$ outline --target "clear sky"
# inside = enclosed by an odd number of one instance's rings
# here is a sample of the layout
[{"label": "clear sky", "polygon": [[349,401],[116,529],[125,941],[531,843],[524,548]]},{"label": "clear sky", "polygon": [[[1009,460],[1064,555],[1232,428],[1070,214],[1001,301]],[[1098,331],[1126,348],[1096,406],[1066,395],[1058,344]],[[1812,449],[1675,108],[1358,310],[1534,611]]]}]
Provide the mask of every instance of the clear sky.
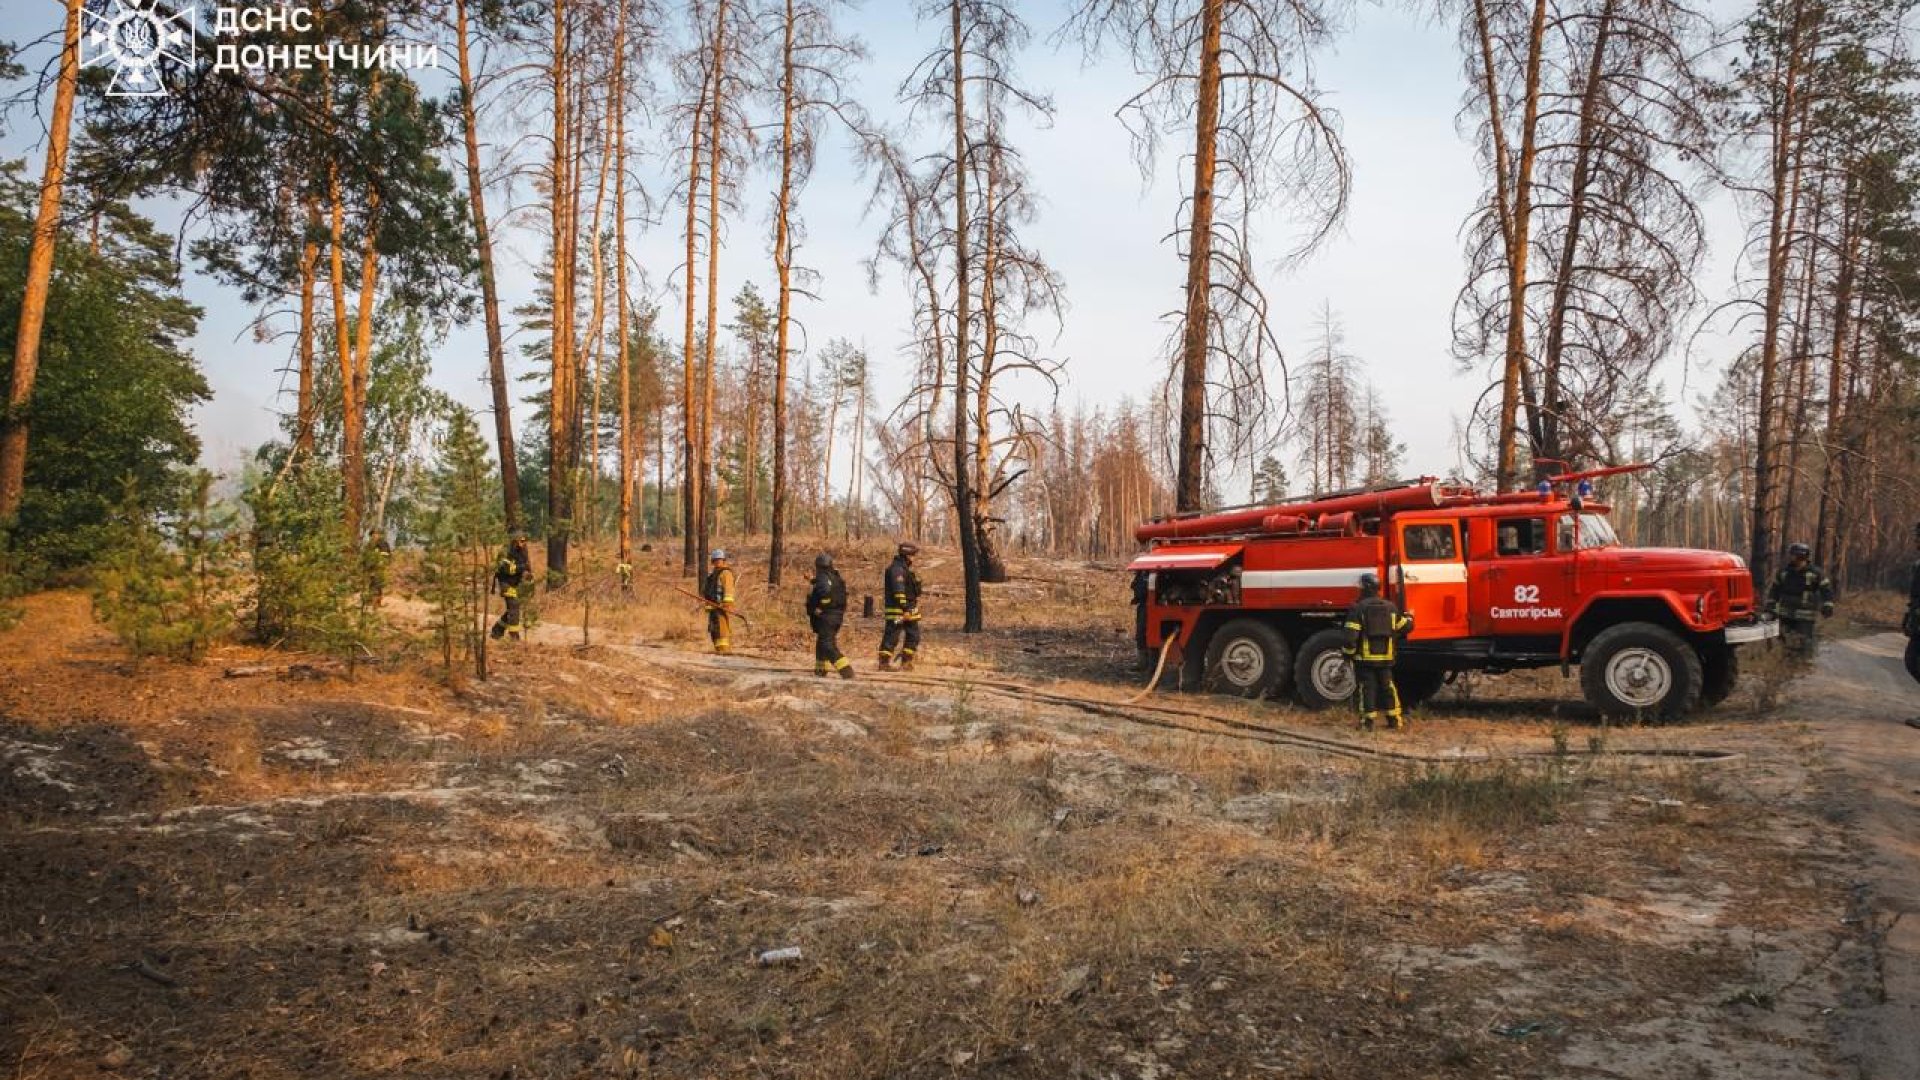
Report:
[{"label": "clear sky", "polygon": [[[1265,286],[1274,305],[1274,329],[1290,355],[1305,355],[1323,302],[1345,322],[1347,350],[1359,358],[1408,448],[1407,471],[1445,473],[1457,464],[1453,434],[1485,380],[1460,373],[1449,352],[1452,303],[1463,277],[1461,229],[1482,185],[1458,120],[1463,86],[1453,32],[1401,7],[1362,6],[1318,64],[1318,77],[1339,117],[1353,166],[1353,193],[1343,229],[1307,261],[1283,269],[1271,261],[1290,245],[1285,207],[1263,208]],[[1180,305],[1183,273],[1171,242],[1182,163],[1172,143],[1151,180],[1142,179],[1116,108],[1144,83],[1123,57],[1108,57],[1088,67],[1077,44],[1055,47],[1050,39],[1067,9],[1059,3],[1027,4],[1035,39],[1019,66],[1026,85],[1053,96],[1057,109],[1050,128],[1015,132],[1042,207],[1027,237],[1063,277],[1070,307],[1049,352],[1067,361],[1061,404],[1100,404],[1157,393],[1166,369],[1167,313]],[[891,400],[906,386],[908,300],[890,281],[871,293],[861,261],[871,252],[880,222],[864,214],[867,190],[843,138],[830,139],[799,205],[808,235],[799,260],[819,271],[818,298],[795,309],[811,348],[841,336],[865,345],[875,360],[881,398]],[[190,267],[186,291],[207,313],[194,346],[215,393],[197,417],[209,465],[226,470],[274,431],[286,346],[256,341],[247,328],[254,316],[232,292]],[[870,45],[871,58],[854,76],[857,96],[886,116],[902,76],[945,30],[916,24],[911,3],[871,0],[842,18]],[[763,172],[749,180],[746,208],[727,225],[721,265],[723,305],[748,278],[772,295],[767,205],[772,179]],[[436,353],[436,382],[477,409],[486,407],[484,339],[477,322],[454,330]],[[670,210],[664,223],[639,229],[635,257],[662,307],[677,312],[681,241]],[[545,241],[535,231],[508,226],[499,241],[504,310],[529,297]],[[1710,302],[1729,291],[1739,230],[1728,198],[1708,207],[1713,253],[1699,281]],[[1702,365],[1722,363],[1733,346],[1716,337],[1693,343],[1691,367],[1676,355],[1660,373],[1677,402],[1684,374],[1688,400],[1712,382]],[[57,29],[61,7],[53,0],[0,0],[2,34],[21,42]],[[15,112],[3,145],[37,176],[42,160],[38,118]],[[675,165],[655,152],[638,168],[656,198],[670,192]],[[535,196],[524,178],[512,189],[522,201]],[[167,204],[148,208],[170,229]],[[39,64],[52,55],[45,43],[28,58]],[[915,145],[931,149],[941,136],[930,131]],[[489,209],[502,216],[506,201],[496,191]],[[678,314],[664,321],[677,338]],[[1052,326],[1035,324],[1046,342]]]}]

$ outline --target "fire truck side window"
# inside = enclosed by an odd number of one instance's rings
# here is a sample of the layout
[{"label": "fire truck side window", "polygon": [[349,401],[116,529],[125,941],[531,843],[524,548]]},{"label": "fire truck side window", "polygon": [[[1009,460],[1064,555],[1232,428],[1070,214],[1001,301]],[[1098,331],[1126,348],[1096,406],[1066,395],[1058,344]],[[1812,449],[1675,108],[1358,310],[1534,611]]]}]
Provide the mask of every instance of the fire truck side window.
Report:
[{"label": "fire truck side window", "polygon": [[1403,537],[1406,559],[1418,561],[1452,560],[1458,557],[1455,529],[1451,524],[1421,524],[1405,526]]},{"label": "fire truck side window", "polygon": [[1523,556],[1543,554],[1546,546],[1546,521],[1542,518],[1523,518],[1498,521],[1496,535],[1496,553],[1501,556]]}]

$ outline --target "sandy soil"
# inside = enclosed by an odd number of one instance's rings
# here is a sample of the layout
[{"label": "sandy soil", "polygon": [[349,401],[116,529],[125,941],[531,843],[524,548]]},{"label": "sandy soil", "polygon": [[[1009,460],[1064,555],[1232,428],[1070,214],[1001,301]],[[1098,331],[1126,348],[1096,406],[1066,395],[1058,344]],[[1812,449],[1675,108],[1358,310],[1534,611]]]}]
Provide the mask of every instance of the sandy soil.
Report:
[{"label": "sandy soil", "polygon": [[[1360,736],[1337,717],[1209,697],[1149,698],[1158,714],[1105,707],[1128,698],[1124,595],[1090,568],[1049,566],[1024,619],[963,645],[936,610],[922,679],[889,679],[865,670],[874,627],[857,622],[847,636],[861,679],[813,679],[784,596],[759,607],[744,655],[716,659],[697,649],[697,618],[601,603],[590,648],[557,602],[532,643],[498,651],[494,679],[449,684],[425,657],[399,652],[349,678],[236,647],[200,667],[129,664],[73,595],[34,597],[23,625],[0,636],[0,1076],[1113,1077],[1906,1077],[1918,1075],[1915,903],[1916,694],[1887,636],[1836,642],[1770,713],[1749,693],[1700,722],[1659,729],[1608,729],[1585,717],[1558,676],[1476,683],[1429,708],[1409,736]],[[278,664],[279,676],[223,678],[224,667]]]}]

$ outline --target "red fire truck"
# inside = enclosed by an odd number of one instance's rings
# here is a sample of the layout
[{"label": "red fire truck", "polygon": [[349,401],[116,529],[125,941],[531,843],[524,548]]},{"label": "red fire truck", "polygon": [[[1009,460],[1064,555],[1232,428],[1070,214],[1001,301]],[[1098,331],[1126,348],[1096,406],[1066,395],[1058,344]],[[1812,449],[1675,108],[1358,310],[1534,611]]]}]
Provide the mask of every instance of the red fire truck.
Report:
[{"label": "red fire truck", "polygon": [[1371,572],[1415,620],[1395,674],[1404,703],[1414,704],[1432,696],[1461,672],[1580,666],[1584,697],[1605,715],[1669,719],[1725,699],[1737,680],[1736,648],[1777,636],[1777,623],[1757,618],[1752,580],[1740,556],[1704,550],[1633,548],[1618,543],[1603,503],[1592,500],[1594,479],[1646,466],[1625,466],[1549,477],[1527,493],[1488,494],[1428,478],[1300,502],[1155,519],[1136,528],[1135,538],[1152,546],[1128,567],[1149,574],[1145,644],[1157,651],[1171,639],[1183,686],[1251,697],[1277,697],[1289,691],[1307,707],[1326,708],[1350,699],[1355,685],[1338,619],[1357,596],[1359,576]]}]

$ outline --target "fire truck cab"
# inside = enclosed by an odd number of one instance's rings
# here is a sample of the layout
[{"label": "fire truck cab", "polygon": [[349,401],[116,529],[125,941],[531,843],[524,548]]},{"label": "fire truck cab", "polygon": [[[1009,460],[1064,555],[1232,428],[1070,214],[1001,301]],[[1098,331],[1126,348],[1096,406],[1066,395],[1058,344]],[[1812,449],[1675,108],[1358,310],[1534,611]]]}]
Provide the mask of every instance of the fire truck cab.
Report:
[{"label": "fire truck cab", "polygon": [[1145,644],[1158,651],[1170,639],[1181,663],[1181,686],[1252,697],[1294,696],[1307,707],[1326,708],[1350,699],[1355,686],[1339,618],[1356,598],[1361,574],[1376,574],[1386,595],[1413,616],[1413,629],[1401,648],[1395,676],[1404,702],[1413,704],[1432,696],[1461,672],[1579,666],[1585,698],[1605,715],[1668,719],[1725,699],[1737,681],[1737,647],[1777,636],[1777,625],[1756,617],[1752,580],[1739,556],[1706,550],[1625,548],[1609,525],[1609,507],[1591,499],[1591,479],[1635,467],[1554,476],[1529,493],[1489,495],[1431,480],[1344,493],[1296,504],[1158,519],[1136,528],[1136,538],[1153,544],[1128,567],[1149,575]]}]

